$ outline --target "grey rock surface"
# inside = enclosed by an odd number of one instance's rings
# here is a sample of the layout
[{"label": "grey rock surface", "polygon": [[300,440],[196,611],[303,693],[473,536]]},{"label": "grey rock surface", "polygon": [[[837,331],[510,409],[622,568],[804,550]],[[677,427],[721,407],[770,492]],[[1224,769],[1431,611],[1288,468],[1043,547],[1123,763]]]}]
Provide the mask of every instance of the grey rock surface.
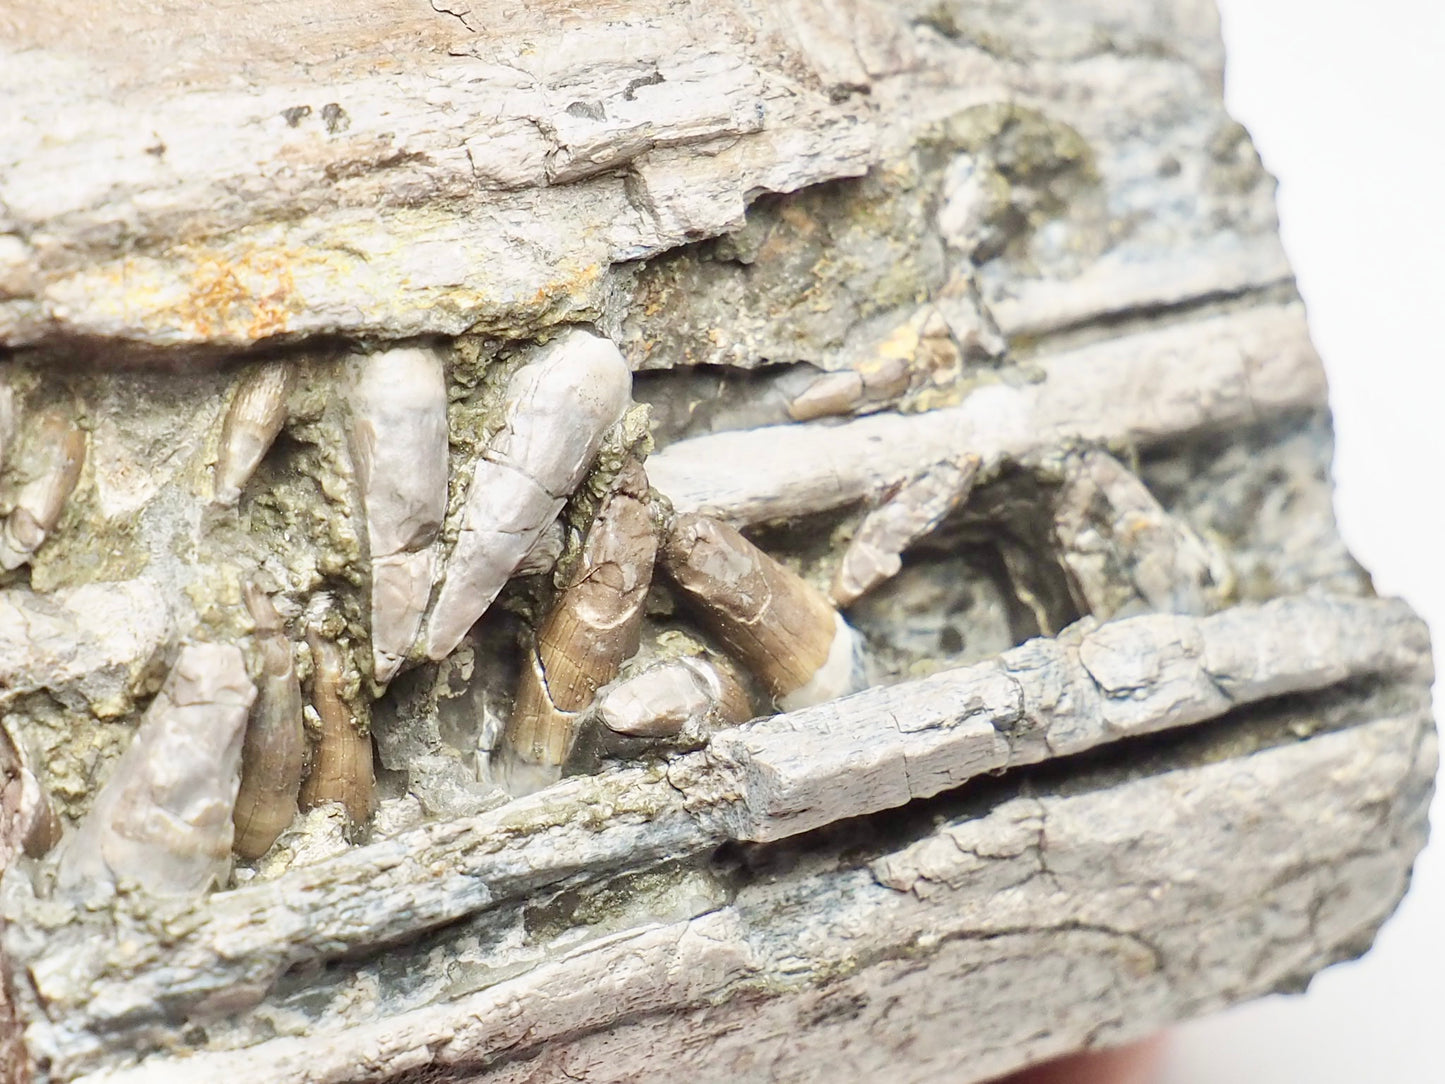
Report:
[{"label": "grey rock surface", "polygon": [[[1436,762],[1428,632],[1404,604],[1378,598],[1333,525],[1326,385],[1276,232],[1272,180],[1224,107],[1217,16],[1208,0],[619,1],[602,13],[561,4],[217,3],[187,8],[121,1],[27,7],[1,21],[0,168],[0,914],[0,1081],[12,1082],[730,1080],[981,1080],[1070,1050],[1126,1041],[1197,1013],[1305,983],[1320,968],[1364,950],[1409,883]],[[819,601],[857,693],[785,712],[766,667],[697,619],[730,607],[726,553],[696,583],[663,566],[617,636],[643,648],[619,669],[603,612],[583,614],[611,681],[565,712],[581,733],[560,781],[512,798],[501,736],[546,617],[575,577],[599,511],[641,460],[659,539],[683,516],[769,556],[769,591]],[[253,860],[227,856],[245,704],[270,670],[300,683],[309,751],[300,814]],[[766,620],[779,667],[803,658],[805,634],[769,596],[729,621]],[[158,753],[194,716],[219,736]],[[269,598],[263,629],[243,601]]]}]

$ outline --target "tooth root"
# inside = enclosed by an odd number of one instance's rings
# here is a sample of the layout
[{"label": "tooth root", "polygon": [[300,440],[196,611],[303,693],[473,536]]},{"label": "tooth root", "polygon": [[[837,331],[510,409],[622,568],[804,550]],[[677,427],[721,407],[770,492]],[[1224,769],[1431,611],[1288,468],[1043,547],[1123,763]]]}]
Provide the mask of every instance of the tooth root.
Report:
[{"label": "tooth root", "polygon": [[819,591],[749,542],[734,528],[707,516],[688,514],[677,518],[661,553],[662,564],[672,578],[691,598],[700,617],[730,651],[762,682],[782,709],[790,710],[853,692],[863,685],[860,639]]},{"label": "tooth root", "polygon": [[21,485],[14,499],[14,506],[0,533],[0,567],[10,570],[28,562],[58,522],[67,501],[77,485],[85,462],[87,437],[70,416],[59,410],[49,410],[37,416],[29,430],[23,451],[22,469],[28,480]]},{"label": "tooth root", "polygon": [[900,571],[901,554],[916,541],[932,531],[951,510],[967,498],[981,464],[979,456],[965,455],[934,464],[905,482],[899,489],[865,517],[843,555],[831,586],[830,594],[836,605],[845,606]]},{"label": "tooth root", "polygon": [[637,738],[673,738],[690,724],[708,732],[742,723],[753,717],[753,705],[745,686],[726,660],[706,654],[666,659],[609,688],[598,701],[597,716],[608,729],[620,735]]},{"label": "tooth root", "polygon": [[631,374],[619,351],[610,341],[578,329],[559,336],[512,376],[507,392],[504,424],[474,468],[456,546],[448,558],[440,589],[427,626],[427,655],[438,660],[450,653],[484,612],[542,534],[556,518],[566,500],[591,467],[607,430],[620,420],[631,398]]},{"label": "tooth root", "polygon": [[154,895],[197,896],[228,877],[243,732],[256,689],[247,675],[242,651],[233,645],[191,644],[183,649],[143,719],[129,748],[117,763],[77,831],[62,843],[57,876],[61,889],[81,890],[98,881],[130,881]]},{"label": "tooth root", "polygon": [[233,849],[243,859],[251,860],[263,856],[296,816],[305,750],[301,692],[292,650],[280,618],[269,598],[251,583],[243,587],[243,598],[256,626],[254,637],[260,662],[256,698],[251,711],[242,748],[240,785],[233,815],[235,830]]},{"label": "tooth root", "polygon": [[658,546],[650,512],[646,476],[635,460],[622,469],[613,492],[604,500],[588,533],[577,568],[539,630],[529,666],[524,670],[513,711],[493,761],[495,777],[516,794],[557,779],[575,740],[580,713],[591,705],[599,688],[616,678],[623,662],[636,652],[643,610]]},{"label": "tooth root", "polygon": [[311,771],[300,788],[301,809],[310,809],[328,802],[338,802],[344,807],[353,826],[364,823],[372,816],[374,797],[374,769],[370,736],[365,734],[343,695],[345,676],[344,656],[339,645],[308,630],[307,637],[313,658],[312,701],[322,725]]},{"label": "tooth root", "polygon": [[217,459],[214,470],[214,503],[226,506],[234,505],[248,481],[278,435],[287,418],[287,402],[293,382],[293,367],[290,362],[274,361],[252,365],[242,377],[232,398],[223,422]]},{"label": "tooth root", "polygon": [[384,684],[398,671],[417,639],[435,576],[434,544],[446,513],[448,473],[447,394],[444,353],[432,347],[403,347],[354,358],[355,378],[349,395],[351,448],[363,504],[372,568],[372,632],[374,677]]}]

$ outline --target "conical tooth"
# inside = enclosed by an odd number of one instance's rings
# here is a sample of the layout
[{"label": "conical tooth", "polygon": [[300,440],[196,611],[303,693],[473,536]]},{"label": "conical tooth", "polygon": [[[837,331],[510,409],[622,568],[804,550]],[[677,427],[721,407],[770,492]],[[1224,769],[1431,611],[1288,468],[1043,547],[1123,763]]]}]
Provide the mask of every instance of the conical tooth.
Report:
[{"label": "conical tooth", "polygon": [[16,742],[4,724],[0,721],[0,809],[9,823],[0,824],[0,867],[6,864],[11,848],[18,846],[30,857],[39,858],[52,849],[61,837],[62,826],[51,805],[46,791],[31,769],[29,761],[20,743]]},{"label": "conical tooth", "polygon": [[235,834],[233,850],[244,859],[256,859],[265,853],[296,815],[305,749],[302,697],[291,648],[279,616],[269,598],[253,584],[243,586],[243,598],[257,628],[254,634],[259,662],[256,699],[252,708],[242,749],[240,785],[233,815]]},{"label": "conical tooth", "polygon": [[214,477],[214,502],[221,505],[234,505],[245,485],[271,446],[287,419],[287,401],[293,383],[293,365],[287,361],[272,361],[251,366],[239,382],[224,419]]},{"label": "conical tooth", "polygon": [[766,686],[782,710],[792,710],[856,691],[863,682],[860,638],[818,590],[756,547],[731,526],[706,516],[690,514],[678,517],[661,552],[662,564],[672,578],[691,598],[699,615],[730,651]]},{"label": "conical tooth", "polygon": [[350,394],[352,452],[363,502],[372,566],[372,637],[374,678],[383,683],[393,677],[417,638],[435,577],[434,543],[446,512],[448,464],[447,394],[443,353],[434,348],[408,346],[356,358],[357,378]]},{"label": "conical tooth", "polygon": [[508,385],[504,424],[474,468],[458,539],[448,561],[427,628],[427,654],[434,660],[447,656],[491,603],[594,462],[605,432],[621,418],[630,400],[632,374],[613,343],[586,331],[570,330],[539,351],[535,359],[518,369]]},{"label": "conical tooth", "polygon": [[0,470],[4,467],[13,449],[18,427],[18,411],[14,391],[7,372],[0,373]]},{"label": "conical tooth", "polygon": [[355,716],[344,695],[345,677],[344,655],[339,645],[308,629],[307,638],[313,659],[312,702],[320,721],[320,734],[311,771],[300,788],[300,804],[303,809],[310,809],[327,802],[338,802],[344,807],[353,826],[365,823],[373,812],[374,770],[371,738],[363,730],[363,722]]},{"label": "conical tooth", "polygon": [[522,676],[514,708],[493,761],[496,778],[515,794],[528,792],[557,778],[576,738],[579,714],[591,704],[599,688],[615,678],[623,662],[637,650],[639,630],[658,546],[650,511],[647,480],[640,464],[632,460],[619,475],[615,490],[605,499],[586,538],[578,566],[537,634],[536,650]]},{"label": "conical tooth", "polygon": [[10,570],[28,562],[60,519],[66,503],[77,484],[85,462],[87,436],[66,411],[52,408],[38,415],[28,427],[20,469],[25,478],[14,498],[13,507],[0,534],[0,567]]},{"label": "conical tooth", "polygon": [[183,648],[125,754],[121,757],[77,831],[62,843],[57,878],[61,888],[79,891],[98,881],[130,881],[154,895],[199,895],[227,878],[230,867],[234,809],[245,721],[257,691],[247,675],[242,650],[232,645],[192,644]]}]

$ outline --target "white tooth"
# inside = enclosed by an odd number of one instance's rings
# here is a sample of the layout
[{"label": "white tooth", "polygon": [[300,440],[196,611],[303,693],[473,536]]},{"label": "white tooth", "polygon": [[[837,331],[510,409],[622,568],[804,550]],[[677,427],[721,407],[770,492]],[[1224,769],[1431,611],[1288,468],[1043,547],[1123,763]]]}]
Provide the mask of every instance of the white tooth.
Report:
[{"label": "white tooth", "polygon": [[621,418],[630,400],[632,374],[612,342],[579,329],[561,334],[514,374],[507,390],[504,424],[474,468],[457,543],[449,558],[427,628],[427,655],[440,660],[452,651],[494,599],[592,465],[606,431]]},{"label": "white tooth", "polygon": [[142,721],[129,748],[116,765],[76,832],[61,843],[57,882],[62,889],[83,890],[96,883],[130,881],[153,895],[197,896],[228,877],[242,742],[249,708],[256,694],[238,646],[196,643],[184,647]]},{"label": "white tooth", "polygon": [[247,482],[271,446],[287,419],[287,402],[293,379],[293,368],[289,361],[272,361],[252,366],[239,382],[224,419],[214,474],[214,501],[221,505],[234,505]]},{"label": "white tooth", "polygon": [[77,484],[85,462],[87,437],[68,414],[60,410],[49,410],[38,416],[29,428],[18,470],[25,479],[15,496],[12,509],[0,533],[0,567],[10,571],[28,562],[58,522],[68,499]]},{"label": "white tooth", "polygon": [[372,567],[372,635],[374,675],[379,682],[390,680],[415,642],[432,588],[435,559],[433,546],[446,511],[448,462],[447,394],[443,353],[433,348],[405,347],[356,358],[359,373],[350,396],[352,451],[364,508]]}]

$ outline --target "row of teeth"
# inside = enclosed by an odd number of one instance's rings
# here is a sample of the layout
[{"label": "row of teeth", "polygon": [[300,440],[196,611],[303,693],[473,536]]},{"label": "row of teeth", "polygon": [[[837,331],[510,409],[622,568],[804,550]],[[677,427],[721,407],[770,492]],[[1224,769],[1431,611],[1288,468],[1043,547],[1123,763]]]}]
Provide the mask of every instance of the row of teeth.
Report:
[{"label": "row of teeth", "polygon": [[[782,708],[793,708],[843,695],[862,686],[861,640],[823,594],[722,522],[699,515],[675,516],[652,496],[642,462],[626,459],[600,504],[574,568],[538,628],[506,726],[490,760],[492,780],[520,795],[557,780],[589,710],[621,736],[652,737],[673,733],[704,713],[718,723],[736,723],[754,714],[747,683],[725,657],[710,654],[661,660],[625,682],[614,681],[638,647],[644,604],[658,560],[707,628]],[[527,560],[548,545],[565,503],[592,469],[604,440],[631,405],[631,373],[615,344],[575,328],[540,349],[508,380],[499,428],[471,469],[454,544],[441,560],[449,481],[445,354],[432,347],[400,347],[357,358],[359,373],[348,395],[349,451],[361,499],[371,570],[371,641],[375,683],[384,687],[404,666],[449,655]],[[356,825],[374,812],[372,750],[343,693],[346,659],[318,622],[304,627],[312,668],[308,706],[283,620],[268,594],[248,580],[241,591],[254,628],[249,654],[236,646],[195,642],[183,648],[130,745],[95,798],[91,811],[59,847],[55,873],[61,889],[132,880],[154,893],[191,895],[225,881],[232,851],[248,861],[264,855],[301,810],[337,801]],[[234,505],[285,424],[295,377],[286,363],[267,363],[248,371],[228,406],[214,469],[214,504]],[[68,490],[48,499],[45,529],[53,528]],[[77,473],[73,456],[63,460],[70,489]],[[315,740],[309,750],[304,721],[309,713]],[[30,507],[17,500],[12,520]]]}]

